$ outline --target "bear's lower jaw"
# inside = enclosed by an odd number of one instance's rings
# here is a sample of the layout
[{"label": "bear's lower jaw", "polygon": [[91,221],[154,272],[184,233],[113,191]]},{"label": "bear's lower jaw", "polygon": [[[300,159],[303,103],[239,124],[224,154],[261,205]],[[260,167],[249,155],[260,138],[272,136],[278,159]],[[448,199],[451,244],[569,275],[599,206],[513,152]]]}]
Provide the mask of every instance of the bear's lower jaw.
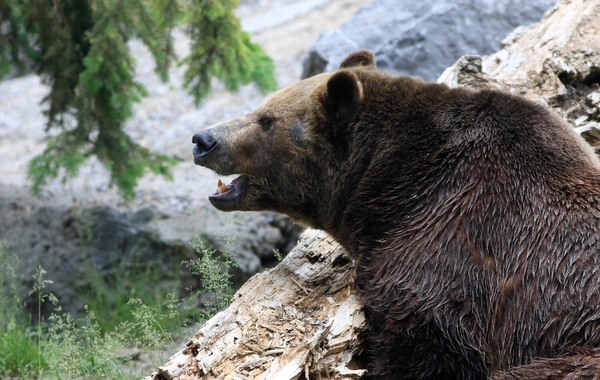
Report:
[{"label": "bear's lower jaw", "polygon": [[219,184],[219,188],[216,193],[209,195],[209,200],[214,207],[221,211],[234,211],[240,209],[240,205],[246,196],[247,192],[248,178],[247,176],[242,175],[234,179],[224,190],[225,185]]}]

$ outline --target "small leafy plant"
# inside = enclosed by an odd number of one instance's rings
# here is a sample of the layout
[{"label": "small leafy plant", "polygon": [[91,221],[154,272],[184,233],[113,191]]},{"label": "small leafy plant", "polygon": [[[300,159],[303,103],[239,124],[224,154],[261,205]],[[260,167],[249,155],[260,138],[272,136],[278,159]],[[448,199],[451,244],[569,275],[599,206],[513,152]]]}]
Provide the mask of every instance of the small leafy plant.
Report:
[{"label": "small leafy plant", "polygon": [[[226,250],[219,255],[217,251],[207,246],[203,240],[198,237],[190,243],[200,255],[198,259],[184,261],[182,264],[187,267],[191,274],[199,276],[202,286],[197,290],[185,289],[191,293],[187,300],[192,301],[203,298],[202,304],[197,306],[195,302],[189,302],[186,307],[188,308],[192,307],[196,309],[198,313],[199,320],[204,321],[208,319],[218,312],[226,308],[232,298],[231,279],[232,275],[230,270],[238,265],[233,261],[233,255],[230,250]],[[234,240],[231,239],[226,242],[229,247],[234,246]]]}]

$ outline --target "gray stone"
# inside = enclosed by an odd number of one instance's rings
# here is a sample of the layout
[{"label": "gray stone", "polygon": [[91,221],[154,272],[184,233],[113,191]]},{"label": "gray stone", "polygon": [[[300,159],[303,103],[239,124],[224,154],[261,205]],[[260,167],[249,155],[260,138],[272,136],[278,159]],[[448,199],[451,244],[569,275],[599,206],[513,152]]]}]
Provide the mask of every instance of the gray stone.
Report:
[{"label": "gray stone", "polygon": [[379,67],[399,75],[419,76],[426,80],[434,80],[460,57],[466,54],[474,54],[481,55],[490,54],[500,48],[502,39],[518,26],[539,21],[546,10],[557,2],[553,0],[448,0],[426,1],[402,0],[376,0],[360,9],[353,19],[342,25],[340,29],[323,33],[319,39],[311,48],[304,62],[303,79],[321,72],[335,70],[347,54],[358,49],[368,49],[374,52]]},{"label": "gray stone", "polygon": [[[238,267],[230,269],[234,289],[241,286],[248,278],[272,264],[273,248],[288,252],[297,240],[301,228],[292,224],[286,217],[269,213],[221,213],[209,205],[186,213],[158,211],[149,207],[131,210],[104,205],[75,206],[71,203],[37,201],[30,196],[0,185],[0,215],[0,241],[4,240],[8,249],[18,254],[20,262],[19,279],[26,289],[32,289],[34,272],[39,265],[46,271],[45,278],[52,281],[44,291],[56,295],[65,310],[76,313],[83,310],[82,292],[91,287],[94,280],[117,277],[127,272],[125,268],[147,269],[159,274],[162,281],[156,284],[163,294],[192,285],[198,286],[198,280],[181,267],[181,261],[199,257],[189,242],[199,236],[206,244],[219,252],[230,251]],[[37,307],[34,295],[25,301],[34,312]],[[53,309],[49,303],[44,303],[44,314],[48,315]],[[233,244],[228,243],[234,237]]]}]

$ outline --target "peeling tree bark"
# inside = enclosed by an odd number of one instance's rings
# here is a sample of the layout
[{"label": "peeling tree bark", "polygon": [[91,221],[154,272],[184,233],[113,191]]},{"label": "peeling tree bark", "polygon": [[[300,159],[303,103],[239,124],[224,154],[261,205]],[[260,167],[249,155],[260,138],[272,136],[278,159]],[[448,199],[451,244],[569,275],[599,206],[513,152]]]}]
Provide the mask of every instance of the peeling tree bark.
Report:
[{"label": "peeling tree bark", "polygon": [[[352,359],[361,349],[361,336],[366,327],[360,304],[352,290],[353,261],[342,248],[323,232],[307,230],[294,250],[274,269],[255,276],[236,293],[230,307],[210,320],[193,336],[184,349],[176,354],[154,374],[144,379],[149,380],[180,379],[359,379],[366,371],[354,368]],[[600,143],[600,0],[566,0],[547,13],[540,23],[518,28],[506,38],[500,51],[487,57],[463,56],[437,80],[448,85],[501,89],[545,103],[566,120],[578,127],[578,131],[599,150]]]}]

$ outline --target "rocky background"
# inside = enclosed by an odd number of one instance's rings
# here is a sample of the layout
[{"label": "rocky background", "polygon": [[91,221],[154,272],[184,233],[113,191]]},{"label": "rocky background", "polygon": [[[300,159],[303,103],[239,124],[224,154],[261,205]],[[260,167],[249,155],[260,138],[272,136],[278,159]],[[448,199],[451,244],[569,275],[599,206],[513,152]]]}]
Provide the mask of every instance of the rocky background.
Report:
[{"label": "rocky background", "polygon": [[[197,235],[219,249],[225,249],[225,237],[235,236],[236,243],[232,250],[239,266],[234,280],[238,286],[253,274],[275,263],[273,248],[286,253],[295,243],[300,229],[284,217],[268,213],[218,213],[208,204],[207,195],[215,191],[217,176],[207,169],[194,166],[191,154],[191,136],[214,123],[249,112],[259,105],[264,96],[253,86],[246,86],[236,94],[227,93],[219,83],[214,83],[214,91],[199,108],[194,107],[192,98],[181,89],[181,68],[173,68],[170,83],[163,83],[154,75],[152,57],[140,42],[134,40],[130,45],[138,61],[137,78],[149,90],[149,96],[140,103],[127,127],[130,134],[145,146],[173,156],[180,160],[173,170],[174,182],[150,175],[140,182],[135,200],[124,205],[115,189],[108,189],[109,175],[98,162],[90,162],[83,167],[79,177],[63,185],[59,179],[49,184],[38,197],[30,196],[26,173],[29,160],[43,151],[45,143],[43,108],[40,103],[48,89],[33,75],[0,82],[0,228],[0,236],[21,258],[23,282],[29,283],[38,264],[44,267],[53,283],[48,290],[57,295],[65,309],[76,312],[84,306],[75,294],[89,285],[91,271],[107,276],[125,266],[150,265],[165,279],[165,287],[183,287],[187,279],[181,277],[180,262],[195,255],[188,243]],[[238,12],[244,27],[276,62],[279,85],[283,87],[297,81],[300,77],[335,68],[348,52],[361,48],[373,49],[381,67],[394,72],[434,79],[460,56],[467,53],[486,54],[499,49],[502,38],[519,25],[538,21],[555,0],[534,0],[524,3],[517,0],[443,0],[426,2],[382,0],[262,0],[240,1]],[[185,56],[189,43],[181,34],[176,37],[178,54]]]},{"label": "rocky background", "polygon": [[463,0],[441,1],[376,0],[362,8],[353,19],[338,29],[324,32],[316,43],[310,48],[308,56],[303,65],[303,77],[307,77],[323,71],[330,71],[337,68],[343,59],[351,52],[361,48],[367,48],[375,54],[378,67],[399,75],[417,76],[427,80],[436,80],[445,68],[453,64],[457,58],[465,54],[490,54],[497,51],[503,38],[516,27],[539,21],[543,13],[551,6],[555,4],[556,0]]}]

